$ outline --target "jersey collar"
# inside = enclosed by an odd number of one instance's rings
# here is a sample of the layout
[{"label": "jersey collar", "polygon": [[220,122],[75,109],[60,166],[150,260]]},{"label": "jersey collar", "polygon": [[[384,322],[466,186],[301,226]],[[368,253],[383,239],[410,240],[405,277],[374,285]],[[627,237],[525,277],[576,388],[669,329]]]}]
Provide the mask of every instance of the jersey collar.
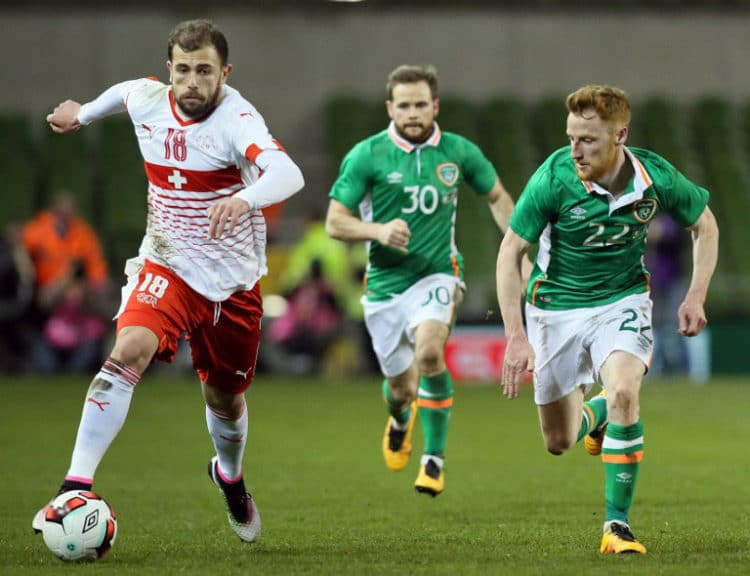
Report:
[{"label": "jersey collar", "polygon": [[632,180],[629,184],[626,192],[616,199],[605,189],[594,182],[581,180],[583,185],[589,193],[596,193],[609,198],[610,214],[620,207],[628,205],[643,198],[645,190],[652,186],[653,181],[643,165],[630,151],[627,147],[624,147],[624,151],[634,168],[634,176]]},{"label": "jersey collar", "polygon": [[438,122],[433,122],[433,132],[429,139],[423,143],[419,144],[415,144],[402,137],[396,130],[394,122],[392,120],[387,131],[390,138],[394,144],[405,152],[409,153],[418,148],[423,148],[429,146],[437,146],[440,142],[442,133],[437,123]]}]

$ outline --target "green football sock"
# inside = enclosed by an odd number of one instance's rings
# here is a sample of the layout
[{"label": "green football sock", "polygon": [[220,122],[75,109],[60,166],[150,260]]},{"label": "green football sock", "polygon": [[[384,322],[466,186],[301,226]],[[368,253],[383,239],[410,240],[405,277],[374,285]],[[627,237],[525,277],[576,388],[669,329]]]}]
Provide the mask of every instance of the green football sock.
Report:
[{"label": "green football sock", "polygon": [[606,521],[615,520],[627,523],[629,511],[633,501],[636,482],[640,464],[643,456],[643,426],[640,420],[636,424],[625,426],[609,423],[604,438],[601,457],[604,464],[605,474]]},{"label": "green football sock", "polygon": [[579,441],[585,436],[605,422],[607,417],[607,411],[606,398],[603,396],[595,396],[584,403],[581,427],[579,431],[577,441]]},{"label": "green football sock", "polygon": [[408,422],[410,413],[408,402],[399,402],[393,399],[391,392],[388,385],[388,381],[387,379],[382,382],[382,390],[384,401],[385,401],[388,413],[400,424],[405,424]]},{"label": "green football sock", "polygon": [[449,419],[453,402],[453,384],[448,370],[431,377],[422,376],[419,387],[417,402],[419,416],[422,423],[424,442],[424,454],[428,454],[442,457],[445,449]]}]

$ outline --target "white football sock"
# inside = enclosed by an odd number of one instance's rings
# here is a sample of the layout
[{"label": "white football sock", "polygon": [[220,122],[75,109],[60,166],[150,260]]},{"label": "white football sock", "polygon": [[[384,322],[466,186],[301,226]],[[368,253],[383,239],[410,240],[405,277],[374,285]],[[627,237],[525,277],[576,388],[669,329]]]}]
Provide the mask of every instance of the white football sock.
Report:
[{"label": "white football sock", "polygon": [[407,430],[410,424],[412,418],[414,418],[417,410],[410,410],[410,416],[406,422],[402,423],[398,422],[395,418],[391,417],[390,423],[392,428],[396,430],[403,431]]},{"label": "white football sock", "polygon": [[428,460],[433,460],[440,470],[442,470],[444,463],[444,459],[440,457],[433,455],[429,454],[425,454],[421,456],[420,465],[425,466],[430,461]]},{"label": "white football sock", "polygon": [[140,375],[120,362],[108,359],[94,378],[88,390],[66,479],[81,482],[92,483],[97,468],[108,448],[124,424],[129,408],[135,384],[139,381]]},{"label": "white football sock", "polygon": [[223,480],[230,482],[238,480],[242,475],[242,462],[247,438],[248,422],[246,404],[241,415],[237,420],[223,418],[206,405],[206,420],[209,433],[213,441],[218,459],[219,471]]}]

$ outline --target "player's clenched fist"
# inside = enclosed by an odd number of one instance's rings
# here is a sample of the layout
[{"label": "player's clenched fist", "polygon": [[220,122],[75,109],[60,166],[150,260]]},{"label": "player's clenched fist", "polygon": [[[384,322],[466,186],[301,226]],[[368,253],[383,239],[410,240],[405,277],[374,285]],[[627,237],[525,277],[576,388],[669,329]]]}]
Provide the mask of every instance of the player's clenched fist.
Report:
[{"label": "player's clenched fist", "polygon": [[77,118],[82,104],[72,100],[66,100],[57,106],[52,113],[48,114],[46,119],[53,131],[61,134],[78,130],[81,126]]},{"label": "player's clenched fist", "polygon": [[705,328],[707,321],[704,309],[702,303],[698,302],[691,298],[687,297],[680,306],[678,310],[679,333],[685,336],[693,337],[697,335]]},{"label": "player's clenched fist", "polygon": [[382,225],[378,240],[382,244],[404,253],[408,253],[408,245],[411,233],[407,224],[403,219],[395,219]]}]

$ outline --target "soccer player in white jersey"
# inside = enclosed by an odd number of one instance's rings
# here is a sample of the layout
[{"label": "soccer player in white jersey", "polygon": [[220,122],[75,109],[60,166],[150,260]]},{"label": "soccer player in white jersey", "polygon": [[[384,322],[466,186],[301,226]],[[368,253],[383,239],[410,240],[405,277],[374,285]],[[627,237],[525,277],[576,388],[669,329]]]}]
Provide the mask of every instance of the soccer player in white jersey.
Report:
[{"label": "soccer player in white jersey", "polygon": [[464,290],[463,258],[455,243],[455,221],[460,185],[466,183],[485,200],[501,233],[506,229],[514,204],[490,162],[476,145],[458,134],[442,131],[435,120],[439,112],[438,81],[434,68],[402,65],[389,74],[387,110],[392,121],[388,128],[358,143],[342,161],[340,173],[331,190],[326,227],[332,237],[347,241],[368,241],[367,291],[362,299],[366,323],[384,378],[382,389],[388,415],[382,446],[386,467],[397,472],[406,467],[411,451],[412,430],[418,413],[422,426],[424,446],[415,488],[419,492],[436,496],[444,490],[444,453],[453,398],[453,382],[445,363],[444,350]]},{"label": "soccer player in white jersey", "polygon": [[[571,146],[553,152],[530,179],[517,204],[499,252],[497,266],[498,298],[507,338],[502,383],[507,398],[518,397],[522,374],[533,369],[535,396],[543,438],[549,452],[559,455],[583,438],[588,453],[601,456],[605,474],[605,519],[600,553],[646,553],[646,547],[634,537],[628,522],[644,447],[644,434],[639,412],[639,391],[653,351],[649,274],[643,264],[648,225],[660,211],[668,212],[693,235],[693,266],[691,282],[678,312],[677,327],[684,336],[695,336],[707,325],[704,304],[718,254],[718,226],[708,204],[709,192],[688,180],[662,157],[650,151],[626,146],[631,113],[628,96],[617,87],[588,85],[567,96],[567,135]],[[521,285],[521,258],[532,242],[540,245],[526,295],[526,330],[516,294]],[[584,404],[584,395],[598,381],[604,391]]]},{"label": "soccer player in white jersey", "polygon": [[[266,272],[264,207],[284,200],[303,188],[303,174],[268,130],[259,112],[226,82],[231,70],[225,35],[208,20],[193,20],[178,24],[168,38],[169,85],[150,78],[117,83],[87,105],[67,99],[46,118],[55,133],[68,133],[111,114],[127,112],[133,123],[148,177],[148,211],[146,231],[137,256],[126,263],[127,282],[117,316],[117,334],[113,349],[89,387],[69,468],[59,491],[91,488],[96,469],[125,420],[135,386],[153,359],[169,362],[174,357],[180,336],[185,333],[191,345],[193,364],[202,386],[207,426],[217,454],[209,461],[209,477],[221,490],[227,505],[229,523],[243,541],[254,542],[260,535],[260,515],[243,481],[243,458],[247,436],[247,413],[244,393],[253,380],[259,343],[262,302],[258,281]],[[46,506],[33,519],[33,529],[41,529]]]}]

